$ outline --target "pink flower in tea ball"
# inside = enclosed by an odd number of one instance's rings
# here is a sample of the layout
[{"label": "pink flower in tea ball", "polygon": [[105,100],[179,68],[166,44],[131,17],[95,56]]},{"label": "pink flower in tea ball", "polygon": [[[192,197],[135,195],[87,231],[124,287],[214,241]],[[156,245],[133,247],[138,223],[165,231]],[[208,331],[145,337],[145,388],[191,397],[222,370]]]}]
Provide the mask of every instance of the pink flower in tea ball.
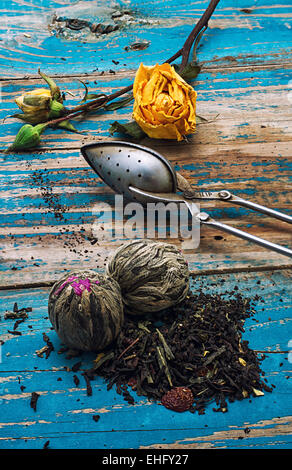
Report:
[{"label": "pink flower in tea ball", "polygon": [[90,281],[87,277],[85,280],[80,280],[72,282],[71,286],[72,286],[76,295],[82,296],[82,294],[85,289],[89,292],[91,292],[91,286]]}]

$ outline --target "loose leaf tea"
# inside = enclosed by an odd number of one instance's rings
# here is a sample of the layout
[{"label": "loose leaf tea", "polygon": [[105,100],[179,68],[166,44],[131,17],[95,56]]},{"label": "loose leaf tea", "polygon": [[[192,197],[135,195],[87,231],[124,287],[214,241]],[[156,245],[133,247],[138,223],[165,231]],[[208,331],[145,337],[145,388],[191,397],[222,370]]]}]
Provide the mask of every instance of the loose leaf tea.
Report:
[{"label": "loose leaf tea", "polygon": [[122,330],[113,346],[103,355],[99,354],[99,359],[94,362],[94,367],[89,371],[91,376],[98,375],[102,376],[108,381],[108,389],[116,384],[117,390],[130,404],[135,401],[126,390],[128,385],[139,394],[155,400],[162,400],[162,404],[176,411],[190,410],[203,414],[207,403],[214,401],[218,407],[213,410],[224,412],[228,410],[227,399],[231,402],[253,396],[258,396],[272,391],[261,378],[261,361],[256,352],[248,348],[248,341],[242,339],[244,320],[254,315],[252,299],[244,298],[235,290],[224,295],[210,295],[199,291],[195,294],[189,293],[188,297],[178,306],[144,317],[146,321],[141,321],[141,317],[126,317]]}]

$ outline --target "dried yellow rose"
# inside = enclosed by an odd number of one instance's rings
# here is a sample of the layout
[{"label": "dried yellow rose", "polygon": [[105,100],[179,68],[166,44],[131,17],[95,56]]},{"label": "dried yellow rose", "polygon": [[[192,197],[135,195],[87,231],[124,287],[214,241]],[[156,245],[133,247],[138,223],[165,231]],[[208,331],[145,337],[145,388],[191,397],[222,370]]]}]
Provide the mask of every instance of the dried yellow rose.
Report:
[{"label": "dried yellow rose", "polygon": [[154,66],[145,66],[141,63],[136,75],[133,87],[133,91],[135,100],[133,112],[133,117],[138,124],[147,135],[152,138],[163,139],[171,139],[182,140],[184,136],[194,132],[196,127],[196,99],[197,95],[196,91],[179,76],[171,65],[167,63],[161,65],[157,64]]}]

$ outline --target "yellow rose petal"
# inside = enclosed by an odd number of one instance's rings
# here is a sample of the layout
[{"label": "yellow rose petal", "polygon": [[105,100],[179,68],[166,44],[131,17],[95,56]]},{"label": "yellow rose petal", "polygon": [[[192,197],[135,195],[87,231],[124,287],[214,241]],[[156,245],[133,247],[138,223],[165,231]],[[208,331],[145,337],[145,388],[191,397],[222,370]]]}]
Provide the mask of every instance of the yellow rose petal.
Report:
[{"label": "yellow rose petal", "polygon": [[155,68],[153,67],[148,67],[141,63],[137,71],[134,82],[133,86],[133,90],[134,98],[140,85],[143,81],[146,81],[147,82],[151,73],[151,71]]},{"label": "yellow rose petal", "polygon": [[170,64],[157,64],[153,67],[148,67],[141,64],[136,75],[133,89],[135,100],[133,111],[133,118],[149,137],[155,138],[172,139],[182,140],[184,135],[187,135],[195,131],[196,125],[196,118],[195,114],[196,104],[196,91],[189,85],[178,75]]}]

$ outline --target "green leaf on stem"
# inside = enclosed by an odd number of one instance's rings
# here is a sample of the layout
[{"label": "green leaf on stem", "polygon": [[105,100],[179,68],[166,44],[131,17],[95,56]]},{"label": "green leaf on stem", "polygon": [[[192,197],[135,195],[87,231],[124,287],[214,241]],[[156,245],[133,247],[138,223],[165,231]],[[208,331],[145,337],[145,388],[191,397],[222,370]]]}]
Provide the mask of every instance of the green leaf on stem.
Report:
[{"label": "green leaf on stem", "polygon": [[184,80],[189,81],[193,80],[197,77],[201,70],[201,66],[198,64],[197,57],[197,49],[201,39],[207,27],[204,27],[197,36],[193,47],[193,51],[192,60],[185,66],[183,70],[180,71],[180,66],[176,64],[174,65],[175,69],[177,72]]},{"label": "green leaf on stem", "polygon": [[134,138],[139,140],[146,136],[144,132],[135,121],[128,122],[123,124],[118,122],[119,121],[114,121],[111,125],[109,132],[112,136],[115,132],[119,133],[123,133],[129,135]]},{"label": "green leaf on stem", "polygon": [[50,87],[51,95],[51,96],[53,100],[57,100],[58,102],[62,103],[63,101],[62,95],[59,87],[58,87],[53,79],[49,77],[45,74],[40,71],[40,67],[38,70],[39,75],[44,79],[49,86]]},{"label": "green leaf on stem", "polygon": [[197,124],[204,123],[209,123],[214,121],[218,118],[219,114],[218,114],[212,119],[207,119],[203,117],[196,114],[196,122]]},{"label": "green leaf on stem", "polygon": [[205,122],[210,122],[205,118],[196,114],[196,124],[204,123]]},{"label": "green leaf on stem", "polygon": [[183,70],[179,72],[177,71],[182,78],[186,81],[190,81],[195,79],[197,77],[201,70],[201,68],[197,63],[189,62]]},{"label": "green leaf on stem", "polygon": [[104,105],[104,109],[107,110],[111,111],[119,109],[127,105],[134,99],[133,94],[131,94],[127,96],[126,97],[108,104]]},{"label": "green leaf on stem", "polygon": [[74,126],[69,120],[64,120],[66,121],[62,121],[56,125],[58,126],[56,127],[63,129],[68,130],[68,131],[81,134],[85,132],[77,130]]},{"label": "green leaf on stem", "polygon": [[79,81],[85,88],[85,93],[83,98],[80,102],[80,103],[84,103],[89,100],[94,99],[96,99],[106,97],[106,95],[104,94],[93,94],[88,92],[88,88],[86,84],[86,83],[79,79]]},{"label": "green leaf on stem", "polygon": [[31,124],[35,124],[42,123],[46,122],[49,118],[49,114],[46,110],[42,110],[37,113],[16,113],[12,115],[7,116],[5,119],[10,118],[16,118]]},{"label": "green leaf on stem", "polygon": [[193,58],[192,62],[195,63],[197,63],[197,49],[201,39],[203,35],[207,28],[207,26],[205,26],[200,32],[197,36],[193,47]]}]

